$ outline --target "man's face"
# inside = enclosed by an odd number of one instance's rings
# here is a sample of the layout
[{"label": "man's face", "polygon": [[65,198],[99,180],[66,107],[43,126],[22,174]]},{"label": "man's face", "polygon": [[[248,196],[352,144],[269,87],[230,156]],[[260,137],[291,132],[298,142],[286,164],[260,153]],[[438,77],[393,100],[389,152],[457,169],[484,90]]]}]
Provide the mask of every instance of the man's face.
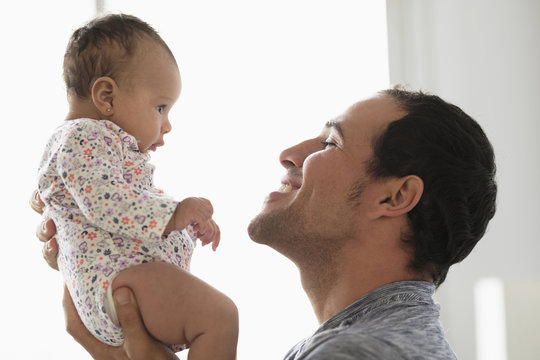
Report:
[{"label": "man's face", "polygon": [[[372,143],[375,135],[384,130],[388,123],[405,115],[396,105],[393,100],[387,97],[375,97],[355,104],[342,115],[328,122],[319,136],[296,145],[282,152],[280,162],[287,171],[282,181],[282,188],[268,195],[262,210],[251,222],[248,229],[250,236],[254,241],[268,245],[295,261],[304,259],[308,256],[324,257],[345,244],[347,240],[361,236],[362,228],[365,224],[364,218],[370,199],[370,189],[379,184],[371,181],[365,170],[366,161],[372,158]],[[360,201],[351,201],[351,193],[360,184],[363,190]]]}]

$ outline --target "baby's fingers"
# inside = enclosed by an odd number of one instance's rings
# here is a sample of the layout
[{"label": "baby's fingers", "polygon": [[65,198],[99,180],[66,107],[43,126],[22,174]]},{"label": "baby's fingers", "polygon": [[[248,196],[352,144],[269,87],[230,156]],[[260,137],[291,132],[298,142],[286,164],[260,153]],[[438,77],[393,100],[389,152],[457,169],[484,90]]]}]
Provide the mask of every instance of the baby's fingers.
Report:
[{"label": "baby's fingers", "polygon": [[198,225],[198,236],[203,246],[212,243],[212,249],[215,251],[219,243],[220,237],[220,230],[216,223],[212,220]]},{"label": "baby's fingers", "polygon": [[218,225],[213,221],[212,220],[212,225],[214,228],[214,235],[212,241],[212,250],[215,252],[220,242],[220,238],[221,234],[220,233],[220,229]]}]

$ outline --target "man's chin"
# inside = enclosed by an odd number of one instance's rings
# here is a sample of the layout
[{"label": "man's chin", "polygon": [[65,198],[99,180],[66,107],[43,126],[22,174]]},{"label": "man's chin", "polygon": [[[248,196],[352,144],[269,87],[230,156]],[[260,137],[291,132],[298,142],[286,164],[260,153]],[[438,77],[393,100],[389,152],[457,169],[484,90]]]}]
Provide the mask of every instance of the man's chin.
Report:
[{"label": "man's chin", "polygon": [[283,209],[275,209],[271,210],[265,207],[260,213],[253,218],[248,226],[248,234],[253,241],[260,244],[270,245],[278,238],[282,237],[282,230],[288,226],[287,222],[288,218],[287,211]]},{"label": "man's chin", "polygon": [[252,241],[253,241],[260,244],[267,244],[267,241],[263,240],[267,238],[267,233],[266,237],[262,228],[262,223],[264,223],[263,214],[259,214],[254,218],[252,219],[247,228],[248,234]]},{"label": "man's chin", "polygon": [[298,212],[294,210],[290,207],[270,209],[266,206],[260,213],[253,218],[248,226],[248,233],[251,239],[256,243],[268,245],[276,249],[281,247],[281,244],[287,244],[297,231],[302,228],[300,218]]}]

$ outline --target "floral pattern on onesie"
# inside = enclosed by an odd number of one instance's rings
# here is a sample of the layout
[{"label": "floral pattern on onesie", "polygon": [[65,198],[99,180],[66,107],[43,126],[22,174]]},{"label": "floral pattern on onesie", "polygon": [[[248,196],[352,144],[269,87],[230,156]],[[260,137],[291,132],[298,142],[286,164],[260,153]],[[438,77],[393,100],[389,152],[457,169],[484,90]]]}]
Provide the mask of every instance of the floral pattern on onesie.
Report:
[{"label": "floral pattern on onesie", "polygon": [[[58,264],[80,317],[87,328],[104,343],[119,347],[123,342],[122,332],[107,315],[104,304],[107,290],[116,275],[126,268],[147,262],[164,261],[188,270],[196,236],[190,226],[187,230],[171,232],[168,236],[161,236],[178,203],[153,186],[153,165],[148,163],[150,156],[139,152],[135,138],[110,121],[104,120],[78,119],[66,122],[58,128],[48,142],[38,171],[40,196],[46,205],[45,214],[55,220],[59,247]],[[172,348],[180,349],[179,345]]]}]

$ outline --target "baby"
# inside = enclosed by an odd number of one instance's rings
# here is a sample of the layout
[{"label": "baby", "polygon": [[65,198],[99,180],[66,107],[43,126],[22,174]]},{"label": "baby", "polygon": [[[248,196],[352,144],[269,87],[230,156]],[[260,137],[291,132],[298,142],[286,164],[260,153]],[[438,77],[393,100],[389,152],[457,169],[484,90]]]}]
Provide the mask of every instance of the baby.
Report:
[{"label": "baby", "polygon": [[64,57],[64,78],[67,88],[69,111],[66,121],[55,131],[48,143],[39,168],[39,193],[46,206],[45,215],[55,219],[59,247],[58,264],[81,319],[91,333],[107,345],[120,346],[123,342],[122,330],[116,316],[111,294],[116,288],[124,286],[131,288],[135,295],[146,327],[152,336],[176,350],[189,346],[189,359],[235,359],[238,333],[238,316],[236,307],[230,299],[188,272],[195,239],[199,238],[203,245],[210,244],[215,251],[220,239],[219,228],[212,218],[213,208],[207,199],[192,197],[177,202],[153,186],[153,167],[149,162],[149,153],[164,145],[164,135],[172,129],[167,115],[181,93],[181,80],[176,60],[167,45],[153,28],[136,17],[125,15],[108,15],[94,20],[73,32]]}]

